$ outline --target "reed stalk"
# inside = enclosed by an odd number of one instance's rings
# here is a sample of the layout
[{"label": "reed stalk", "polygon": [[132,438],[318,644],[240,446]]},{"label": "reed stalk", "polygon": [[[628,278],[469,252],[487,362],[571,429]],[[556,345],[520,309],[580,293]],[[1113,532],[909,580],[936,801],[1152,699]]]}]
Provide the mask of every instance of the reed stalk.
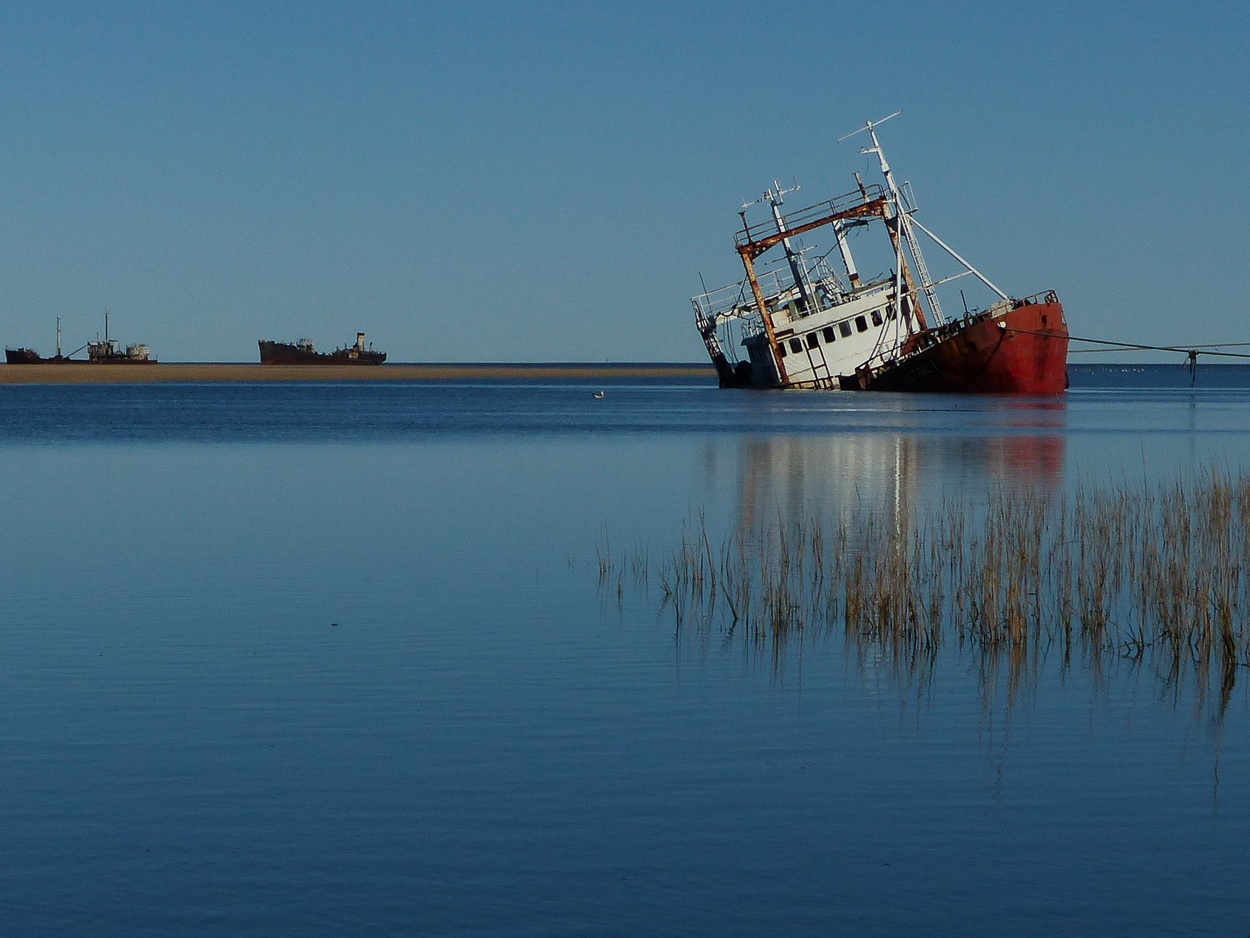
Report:
[{"label": "reed stalk", "polygon": [[612,586],[621,600],[626,580],[645,590],[653,577],[679,628],[694,622],[702,634],[720,626],[778,648],[795,636],[840,631],[858,648],[873,646],[897,659],[931,655],[948,638],[978,646],[1018,674],[1027,671],[1029,654],[1054,646],[1063,656],[1119,654],[1138,660],[1159,655],[1170,672],[1187,667],[1225,683],[1250,660],[1250,475],[1211,468],[1158,483],[1079,484],[1070,495],[993,491],[983,500],[954,499],[893,514],[856,503],[832,520],[809,515],[780,516],[768,524],[715,537],[703,512],[684,523],[676,549],[659,556],[640,543],[618,558],[604,529],[596,550],[600,587]]}]

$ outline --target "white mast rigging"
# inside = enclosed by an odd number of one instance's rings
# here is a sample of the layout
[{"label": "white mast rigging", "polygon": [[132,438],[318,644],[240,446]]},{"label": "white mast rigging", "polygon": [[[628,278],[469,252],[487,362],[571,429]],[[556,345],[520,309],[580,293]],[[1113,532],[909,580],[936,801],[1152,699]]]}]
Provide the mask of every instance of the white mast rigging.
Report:
[{"label": "white mast rigging", "polygon": [[885,157],[876,134],[876,127],[902,113],[901,109],[877,121],[866,121],[865,127],[839,138],[838,143],[866,130],[872,141],[872,146],[860,148],[862,153],[874,154],[878,157],[880,169],[890,195],[901,234],[907,245],[914,262],[920,285],[928,301],[936,326],[946,321],[930,275],[912,225],[911,215],[913,211],[895,180],[891,169]]}]

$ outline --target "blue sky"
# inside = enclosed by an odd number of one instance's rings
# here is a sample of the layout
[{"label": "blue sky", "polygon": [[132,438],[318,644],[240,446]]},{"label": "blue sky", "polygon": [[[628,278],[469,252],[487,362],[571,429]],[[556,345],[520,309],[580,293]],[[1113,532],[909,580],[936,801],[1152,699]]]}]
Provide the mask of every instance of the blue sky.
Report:
[{"label": "blue sky", "polygon": [[327,349],[363,330],[396,361],[702,360],[704,353],[692,323],[689,295],[742,276],[731,242],[740,201],[757,196],[775,179],[804,185],[792,207],[848,191],[866,158],[837,137],[900,108],[881,136],[898,175],[913,181],[924,221],[1013,295],[1059,290],[1074,335],[1157,344],[1250,341],[1246,270],[1250,7],[1233,3],[634,3],[13,3],[0,8],[0,107],[6,131],[0,153],[0,342],[51,351],[58,314],[68,351],[98,333],[108,307],[116,339],[147,342],[161,360],[255,361],[257,339],[310,337]]}]

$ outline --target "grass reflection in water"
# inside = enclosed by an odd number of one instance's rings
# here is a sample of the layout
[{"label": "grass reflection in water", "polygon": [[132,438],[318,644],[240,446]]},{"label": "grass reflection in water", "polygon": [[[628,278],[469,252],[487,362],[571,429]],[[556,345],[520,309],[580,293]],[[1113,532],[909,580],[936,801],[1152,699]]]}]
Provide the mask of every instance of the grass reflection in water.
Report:
[{"label": "grass reflection in water", "polygon": [[1036,665],[1039,654],[1057,654],[1067,666],[1075,656],[1098,669],[1104,655],[1153,664],[1171,684],[1192,677],[1201,700],[1208,689],[1217,691],[1221,713],[1233,689],[1238,669],[1250,665],[1250,476],[1212,467],[1163,482],[1084,484],[1070,494],[999,490],[982,500],[949,499],[920,508],[850,509],[833,519],[809,515],[714,535],[702,514],[683,525],[678,547],[663,553],[641,546],[615,554],[604,541],[598,551],[600,585],[620,596],[626,587],[658,593],[678,627],[773,646],[775,655],[800,635],[842,630],[854,648],[888,658],[908,673],[924,672],[945,642],[981,651],[983,671],[997,672],[1005,663],[1011,686]]}]

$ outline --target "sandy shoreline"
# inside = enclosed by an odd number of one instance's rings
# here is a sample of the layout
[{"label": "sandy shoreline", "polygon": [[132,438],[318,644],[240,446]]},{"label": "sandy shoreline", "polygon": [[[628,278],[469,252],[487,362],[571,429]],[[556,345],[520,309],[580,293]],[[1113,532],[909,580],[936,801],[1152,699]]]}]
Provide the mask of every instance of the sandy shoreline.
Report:
[{"label": "sandy shoreline", "polygon": [[653,363],[585,364],[479,364],[475,363],[387,364],[376,366],[308,365],[262,365],[258,363],[162,363],[148,364],[92,364],[88,363],[0,365],[0,384],[63,384],[174,382],[325,382],[348,381],[426,381],[492,379],[565,379],[694,378],[715,381],[715,373],[710,365]]}]

